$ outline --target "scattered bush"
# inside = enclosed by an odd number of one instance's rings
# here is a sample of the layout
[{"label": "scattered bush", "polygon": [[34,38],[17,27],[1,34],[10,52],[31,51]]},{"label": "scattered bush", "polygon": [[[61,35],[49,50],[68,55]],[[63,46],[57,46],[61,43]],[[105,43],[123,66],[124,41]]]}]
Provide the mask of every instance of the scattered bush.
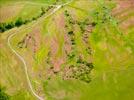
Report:
[{"label": "scattered bush", "polygon": [[75,54],[73,53],[71,53],[67,55],[69,60],[70,59],[71,59],[75,57]]},{"label": "scattered bush", "polygon": [[70,16],[67,10],[66,11],[65,9],[64,14],[66,17]]},{"label": "scattered bush", "polygon": [[73,31],[69,31],[68,33],[69,35],[73,35],[74,34]]},{"label": "scattered bush", "polygon": [[45,8],[43,7],[41,7],[41,12],[42,10],[41,15],[42,15],[46,13]]},{"label": "scattered bush", "polygon": [[97,23],[96,22],[92,22],[91,24],[93,27],[97,25]]}]

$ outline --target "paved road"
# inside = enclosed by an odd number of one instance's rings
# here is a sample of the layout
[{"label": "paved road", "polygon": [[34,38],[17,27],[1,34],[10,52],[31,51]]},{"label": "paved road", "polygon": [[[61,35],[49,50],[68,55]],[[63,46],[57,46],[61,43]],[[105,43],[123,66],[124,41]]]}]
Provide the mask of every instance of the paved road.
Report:
[{"label": "paved road", "polygon": [[[11,42],[10,41],[12,38],[14,36],[19,33],[20,33],[21,30],[17,30],[15,33],[11,34],[8,38],[8,45],[12,52],[21,60],[24,65],[24,68],[27,81],[31,91],[36,98],[40,100],[44,100],[46,99],[42,97],[37,94],[36,93],[32,86],[28,73],[27,65],[25,60],[24,59],[20,54],[16,52],[14,48],[11,46]],[[55,9],[49,14],[41,17],[38,21],[39,22],[34,23],[34,25],[38,24],[40,22],[44,19],[47,18],[53,14],[63,6],[67,5],[73,1],[74,0],[71,1],[61,5],[57,5]],[[26,29],[23,28],[22,30],[28,29],[32,28],[30,26],[28,27],[24,28]]]}]

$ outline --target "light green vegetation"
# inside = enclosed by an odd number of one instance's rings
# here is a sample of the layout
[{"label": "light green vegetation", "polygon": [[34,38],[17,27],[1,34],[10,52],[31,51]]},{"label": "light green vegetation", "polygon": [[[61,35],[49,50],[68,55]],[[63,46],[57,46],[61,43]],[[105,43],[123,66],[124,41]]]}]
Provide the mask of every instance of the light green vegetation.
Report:
[{"label": "light green vegetation", "polygon": [[[95,28],[93,32],[91,41],[93,48],[94,52],[94,63],[95,63],[97,67],[95,68],[99,68],[101,70],[105,70],[105,67],[107,70],[111,70],[108,68],[122,68],[132,66],[134,65],[133,60],[134,59],[132,54],[128,52],[125,46],[126,41],[124,41],[122,34],[118,27],[119,26],[115,24],[115,20],[108,14],[107,13],[105,9],[104,8],[104,12],[100,11],[101,14],[105,14],[106,12],[106,17],[110,17],[110,19],[106,19],[104,23],[99,23]],[[98,22],[102,21],[102,20],[105,16],[101,18],[101,16],[97,16],[99,17],[97,21]]]},{"label": "light green vegetation", "polygon": [[[133,11],[129,11],[124,9],[113,17],[112,14],[113,9],[118,5],[114,0],[103,2],[106,0],[97,0],[93,1],[85,0],[75,0],[67,6],[63,7],[52,15],[44,19],[42,18],[38,24],[34,25],[38,20],[27,25],[21,26],[19,30],[15,36],[11,40],[11,44],[14,49],[24,58],[27,64],[29,76],[33,86],[36,91],[40,96],[45,95],[46,100],[132,100],[134,97],[134,77],[133,79],[134,71],[134,27],[132,23],[128,22],[129,18],[134,18]],[[0,83],[7,88],[7,93],[11,96],[11,100],[35,100],[35,97],[31,93],[29,87],[28,87],[22,62],[11,52],[6,43],[9,35],[17,31],[19,29],[16,29],[3,33],[0,38],[0,44],[2,41],[2,48],[0,47],[1,66],[0,75],[1,76]],[[72,64],[76,68],[82,67],[79,65],[84,65],[85,62],[77,61],[82,60],[93,63],[93,68],[90,73],[91,82],[87,83],[78,79],[64,79],[64,69]],[[16,15],[13,20],[18,17],[29,18],[39,13],[41,5],[36,6],[27,4],[20,10]],[[36,42],[37,51],[34,52],[34,42],[28,42],[28,48],[19,48],[17,45],[18,42],[22,41],[27,34],[34,38]],[[92,24],[91,32],[87,32],[88,36],[87,41],[87,45],[83,40],[84,30],[86,26],[84,22],[85,21]],[[56,0],[34,0],[29,2],[40,4],[53,4]],[[55,74],[50,75],[54,69],[49,69],[54,67],[61,67],[61,70]],[[123,31],[124,26],[121,24],[126,21],[130,26]],[[65,51],[66,45],[71,46],[71,50],[69,53]],[[90,54],[88,53],[86,49],[88,47],[92,48]],[[60,63],[65,60],[65,62],[60,65],[58,65],[60,61]],[[65,35],[69,36],[68,37],[68,41],[66,40]],[[123,16],[119,16],[122,14],[128,12]],[[65,11],[68,11],[67,15],[65,15]],[[6,1],[0,1],[6,4]],[[62,3],[67,1],[68,0],[63,0]],[[70,13],[69,17],[65,17]],[[69,27],[65,27],[64,24],[68,26]],[[59,5],[62,2],[58,2]],[[89,18],[89,21],[85,20]],[[79,55],[82,55],[80,59]],[[81,62],[82,64],[78,63]]]},{"label": "light green vegetation", "polygon": [[49,50],[49,46],[45,45],[47,46],[43,45],[37,52],[35,56],[35,62],[36,60],[37,64],[41,64],[41,61],[46,60],[43,58],[47,58],[47,57]]},{"label": "light green vegetation", "polygon": [[[38,16],[41,12],[41,7],[47,7],[47,5],[36,5],[36,2],[35,4],[31,4],[29,1],[28,3],[26,2],[18,4],[16,1],[14,4],[5,6],[2,6],[0,11],[1,15],[0,18],[1,16],[1,22],[9,22],[13,21],[13,22],[19,18],[20,17],[24,20],[33,18],[34,17]],[[4,16],[8,16],[6,17],[4,19]]]},{"label": "light green vegetation", "polygon": [[79,81],[73,80],[68,80],[64,81],[60,79],[62,78],[56,77],[50,81],[44,83],[44,91],[46,91],[45,93],[47,94],[48,100],[75,100],[73,99],[82,100],[117,100],[121,99],[122,100],[131,100],[134,94],[133,91],[134,87],[133,86],[134,79],[129,77],[134,76],[134,73],[132,69],[125,69],[127,70],[123,70],[104,72],[106,73],[101,74],[93,79],[90,83],[91,84],[86,84]]},{"label": "light green vegetation", "polygon": [[[47,94],[49,99],[52,100],[72,100],[76,99],[81,100],[119,100],[117,99],[126,100],[131,100],[134,94],[133,93],[133,83],[134,81],[132,77],[134,73],[133,69],[134,63],[133,64],[134,57],[133,53],[132,54],[131,50],[133,51],[133,32],[132,28],[129,34],[128,32],[128,34],[127,41],[125,41],[124,42],[124,38],[121,34],[123,33],[119,29],[114,19],[106,20],[106,22],[104,23],[100,23],[104,17],[99,15],[99,20],[95,19],[95,20],[98,24],[99,21],[99,24],[95,27],[91,36],[91,44],[93,52],[94,65],[95,65],[93,72],[92,71],[94,77],[90,84],[85,84],[78,81],[65,81],[58,79],[57,80],[59,81],[55,81],[56,77],[49,82],[44,83],[44,90],[48,90]],[[101,14],[106,14],[100,10],[99,5],[97,9],[97,11]],[[126,42],[130,45],[131,49],[130,50],[125,46]],[[82,46],[80,46],[81,43],[79,37],[75,40],[78,41],[79,45],[82,49]],[[112,16],[107,14],[107,17]],[[59,95],[63,95],[60,98]],[[54,84],[54,87],[51,86]],[[77,35],[79,36],[78,32]],[[128,87],[130,86],[131,88]]]},{"label": "light green vegetation", "polygon": [[9,100],[10,96],[5,92],[5,88],[1,86],[0,87],[0,99],[3,100]]},{"label": "light green vegetation", "polygon": [[[30,19],[37,16],[41,13],[41,7],[43,6],[39,5],[33,5],[35,4],[31,5],[33,4],[26,4],[22,6],[24,7],[20,10],[22,11],[18,11],[20,12],[16,15],[16,17],[11,20],[15,20],[20,17],[23,19]],[[48,7],[44,5],[43,7]]]},{"label": "light green vegetation", "polygon": [[[27,83],[26,81],[26,77],[24,75],[24,69],[23,71],[21,62],[17,61],[19,62],[16,62],[17,58],[12,54],[11,53],[8,47],[7,48],[6,40],[5,42],[4,37],[0,37],[0,41],[4,43],[0,45],[3,47],[0,50],[0,74],[1,78],[0,79],[0,83],[1,85],[6,87],[6,92],[8,95],[12,95],[13,97],[14,98],[14,96],[13,95],[18,94],[20,90],[23,91],[25,91],[26,94],[28,94],[30,95],[26,97],[31,98],[33,98],[31,94],[28,89],[28,87],[26,83]],[[20,99],[23,100],[23,98]],[[1,94],[0,97],[1,99]],[[26,96],[21,96],[24,97]],[[16,100],[16,99],[12,99],[15,100]]]},{"label": "light green vegetation", "polygon": [[17,93],[11,96],[10,99],[13,100],[36,100],[32,95],[31,93],[26,91],[27,90],[20,90],[22,91],[17,91]]}]

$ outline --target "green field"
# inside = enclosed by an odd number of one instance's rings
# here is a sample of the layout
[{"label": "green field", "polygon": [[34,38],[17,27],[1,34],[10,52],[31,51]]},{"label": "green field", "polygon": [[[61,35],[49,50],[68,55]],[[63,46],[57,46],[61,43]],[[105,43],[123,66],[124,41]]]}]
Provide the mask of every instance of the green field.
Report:
[{"label": "green field", "polygon": [[134,12],[132,9],[134,8],[134,4],[133,0],[123,0],[125,1],[117,0],[69,0],[0,0],[0,77],[0,100],[37,100],[40,96],[44,100],[133,100],[134,96],[134,77],[133,79],[134,71]]}]

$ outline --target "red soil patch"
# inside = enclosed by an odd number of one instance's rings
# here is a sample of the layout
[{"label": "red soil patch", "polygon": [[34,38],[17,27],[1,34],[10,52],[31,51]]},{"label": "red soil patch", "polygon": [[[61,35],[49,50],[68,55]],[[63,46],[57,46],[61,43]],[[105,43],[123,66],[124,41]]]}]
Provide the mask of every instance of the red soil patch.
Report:
[{"label": "red soil patch", "polygon": [[[42,39],[41,39],[41,33],[40,33],[40,29],[36,27],[30,34],[29,33],[27,38],[28,41],[27,42],[28,42],[28,46],[32,48],[32,51],[34,51],[34,54],[40,48],[40,44]],[[31,47],[32,46],[32,47]]]},{"label": "red soil patch", "polygon": [[92,32],[93,26],[92,25],[88,25],[86,28],[87,33],[88,32]]},{"label": "red soil patch", "polygon": [[134,6],[134,0],[117,0],[116,3],[117,3],[117,7],[113,9],[113,15],[116,16],[122,14],[122,13],[126,8],[126,10],[130,8],[132,8],[132,9],[129,10],[132,10],[133,8]]},{"label": "red soil patch", "polygon": [[134,18],[131,18],[121,23],[124,27],[125,28],[127,29],[129,26],[134,26]]},{"label": "red soil patch", "polygon": [[67,34],[64,35],[65,41],[65,43],[64,48],[66,53],[69,54],[67,53],[71,52],[71,43],[69,37],[68,38]]},{"label": "red soil patch", "polygon": [[58,51],[59,46],[58,41],[56,37],[55,37],[51,39],[51,47],[50,45],[52,57],[52,62],[54,69],[55,73],[56,72],[60,71],[60,67],[62,63],[63,65],[64,61],[64,57],[56,57],[56,55]]},{"label": "red soil patch", "polygon": [[0,43],[0,47],[1,49],[3,45],[1,44],[3,43]]},{"label": "red soil patch", "polygon": [[56,58],[52,60],[52,63],[54,67],[54,71],[56,72],[60,71],[60,66],[64,63],[64,59],[62,58]]},{"label": "red soil patch", "polygon": [[50,45],[52,55],[56,55],[57,51],[58,53],[58,48],[59,46],[58,41],[56,37],[53,38],[49,41],[51,41],[51,45],[50,43],[51,47]]},{"label": "red soil patch", "polygon": [[120,28],[125,31],[129,29],[129,27],[134,27],[134,18],[133,17],[125,21],[120,24]]},{"label": "red soil patch", "polygon": [[34,50],[37,51],[39,49],[42,38],[41,40],[41,34],[39,29],[38,28],[32,31],[34,32],[33,35],[33,36],[35,40]]},{"label": "red soil patch", "polygon": [[[134,0],[116,0],[117,6],[118,7],[114,8],[112,13],[120,22],[122,18],[126,16],[128,16],[129,13],[133,13],[134,4]],[[133,22],[134,24],[134,17],[130,17],[129,19],[122,21],[119,25],[122,30],[126,31],[130,28],[128,27],[134,26]]]},{"label": "red soil patch", "polygon": [[65,23],[64,14],[62,14],[58,16],[53,20],[55,21],[55,25],[56,25],[58,29],[64,29],[65,25]]}]

